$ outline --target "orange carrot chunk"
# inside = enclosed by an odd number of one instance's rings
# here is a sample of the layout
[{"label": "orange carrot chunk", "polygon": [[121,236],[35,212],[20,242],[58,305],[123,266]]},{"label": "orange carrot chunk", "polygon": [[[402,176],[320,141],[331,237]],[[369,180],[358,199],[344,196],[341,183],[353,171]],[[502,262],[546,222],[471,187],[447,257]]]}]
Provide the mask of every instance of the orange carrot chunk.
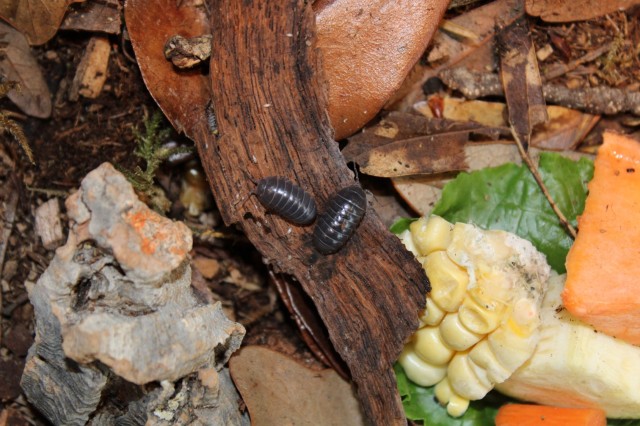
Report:
[{"label": "orange carrot chunk", "polygon": [[640,142],[622,135],[605,132],[603,145],[599,148],[595,163],[594,177],[588,186],[589,192],[583,214],[578,220],[579,228],[578,236],[569,252],[566,263],[567,277],[562,297],[565,307],[575,316],[602,332],[636,345],[640,344]]},{"label": "orange carrot chunk", "polygon": [[535,426],[539,425],[546,426],[606,426],[606,418],[605,413],[602,409],[588,408],[566,408],[525,404],[506,404],[499,409],[495,420],[497,426]]}]

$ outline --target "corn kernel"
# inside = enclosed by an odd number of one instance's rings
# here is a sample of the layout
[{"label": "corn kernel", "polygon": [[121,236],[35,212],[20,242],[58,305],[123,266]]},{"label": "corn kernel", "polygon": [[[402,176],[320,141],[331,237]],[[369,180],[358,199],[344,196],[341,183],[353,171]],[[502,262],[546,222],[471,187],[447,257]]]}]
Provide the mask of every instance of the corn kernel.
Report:
[{"label": "corn kernel", "polygon": [[483,398],[492,388],[494,385],[487,381],[485,376],[481,378],[477,376],[466,352],[461,353],[457,353],[452,359],[448,366],[447,375],[450,385],[454,392],[464,398],[475,400]]},{"label": "corn kernel", "polygon": [[442,366],[436,366],[429,364],[423,360],[415,353],[413,345],[411,344],[405,347],[398,360],[409,379],[418,385],[428,387],[436,384],[446,376],[447,369],[446,365]]},{"label": "corn kernel", "polygon": [[417,355],[426,362],[435,365],[443,365],[449,362],[454,353],[454,350],[448,347],[443,340],[438,327],[426,327],[418,330],[414,335],[414,349]]},{"label": "corn kernel", "polygon": [[426,308],[423,314],[419,319],[426,325],[432,326],[437,325],[442,321],[446,312],[441,309],[430,297],[427,297],[426,304]]},{"label": "corn kernel", "polygon": [[469,279],[467,273],[450,259],[444,251],[434,252],[427,256],[423,265],[431,284],[432,288],[430,296],[442,309],[448,312],[453,312],[457,311],[465,296]]},{"label": "corn kernel", "polygon": [[447,345],[457,351],[463,351],[469,348],[480,340],[483,336],[467,329],[460,321],[458,313],[448,313],[439,325],[441,337]]}]

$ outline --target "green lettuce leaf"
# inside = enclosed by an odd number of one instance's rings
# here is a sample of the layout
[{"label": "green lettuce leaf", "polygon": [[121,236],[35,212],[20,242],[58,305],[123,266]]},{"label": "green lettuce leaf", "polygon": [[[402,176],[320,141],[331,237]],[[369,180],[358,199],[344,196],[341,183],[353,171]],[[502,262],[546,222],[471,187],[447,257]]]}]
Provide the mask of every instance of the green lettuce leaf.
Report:
[{"label": "green lettuce leaf", "polygon": [[418,219],[416,218],[401,218],[394,222],[389,229],[392,233],[398,235],[405,231],[406,230],[408,230],[411,224],[412,223]]},{"label": "green lettuce leaf", "polygon": [[[532,242],[540,252],[544,253],[552,268],[559,273],[564,273],[566,256],[573,241],[561,225],[552,209],[527,167],[510,163],[498,167],[488,168],[470,173],[462,173],[444,187],[441,198],[435,206],[432,213],[440,216],[451,222],[462,222],[473,223],[485,229],[500,229],[514,233]],[[540,173],[551,195],[562,212],[575,226],[577,217],[583,210],[587,192],[587,184],[593,174],[593,162],[584,158],[576,162],[554,153],[542,153],[539,165]]]},{"label": "green lettuce leaf", "polygon": [[414,421],[422,421],[425,425],[436,426],[479,426],[492,425],[499,407],[510,400],[508,398],[497,393],[493,392],[480,401],[472,401],[468,409],[464,415],[458,418],[454,418],[448,415],[445,408],[436,401],[434,394],[434,387],[425,388],[415,384],[409,380],[400,364],[396,363],[394,367],[399,391],[407,418]]}]

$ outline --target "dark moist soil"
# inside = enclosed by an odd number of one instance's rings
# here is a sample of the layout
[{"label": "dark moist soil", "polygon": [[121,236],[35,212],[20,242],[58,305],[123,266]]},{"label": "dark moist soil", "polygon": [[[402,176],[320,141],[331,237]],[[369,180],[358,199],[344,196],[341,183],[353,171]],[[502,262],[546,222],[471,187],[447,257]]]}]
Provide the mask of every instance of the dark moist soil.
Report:
[{"label": "dark moist soil", "polygon": [[[112,47],[106,84],[97,99],[80,98],[76,103],[68,100],[68,91],[90,35],[79,33],[60,32],[49,43],[33,49],[52,94],[54,106],[51,118],[44,120],[27,117],[18,119],[35,154],[36,165],[31,165],[17,143],[7,134],[0,136],[0,202],[7,203],[13,192],[18,194],[13,227],[8,241],[1,277],[2,294],[0,308],[0,413],[7,409],[9,425],[48,424],[22,396],[19,383],[28,350],[34,339],[34,317],[25,286],[34,284],[53,256],[54,250],[46,250],[34,231],[34,216],[36,208],[49,198],[58,197],[62,208],[62,222],[66,225],[63,201],[77,187],[84,176],[103,162],[108,161],[130,170],[141,161],[133,154],[135,145],[134,129],[143,129],[143,122],[159,109],[146,89],[129,44],[119,36],[111,36]],[[247,335],[243,343],[267,345],[288,354],[314,368],[323,368],[306,347],[288,313],[281,303],[258,254],[236,230],[223,228],[213,205],[197,218],[185,217],[185,209],[178,199],[182,181],[189,168],[198,167],[196,158],[194,163],[163,166],[157,176],[172,204],[169,215],[200,229],[213,226],[217,232],[222,232],[226,238],[198,237],[194,239],[193,257],[220,264],[219,271],[211,278],[205,278],[199,273],[194,273],[194,285],[206,300],[221,301],[230,317],[246,326]],[[19,112],[7,98],[0,99],[0,110]],[[192,145],[186,138],[173,133],[170,138],[179,144]],[[0,212],[6,214],[8,209],[2,208]]]}]

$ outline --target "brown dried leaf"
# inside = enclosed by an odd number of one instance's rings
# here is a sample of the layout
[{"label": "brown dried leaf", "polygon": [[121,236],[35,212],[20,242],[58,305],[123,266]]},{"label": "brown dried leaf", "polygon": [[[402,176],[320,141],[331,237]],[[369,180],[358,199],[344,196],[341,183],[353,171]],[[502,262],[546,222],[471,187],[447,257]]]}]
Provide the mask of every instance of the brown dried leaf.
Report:
[{"label": "brown dried leaf", "polygon": [[499,48],[501,52],[501,61],[500,72],[508,107],[509,122],[516,137],[517,142],[522,144],[525,152],[528,148],[529,140],[534,126],[548,120],[542,88],[542,83],[539,71],[535,52],[526,18],[523,17],[504,27],[498,35]]},{"label": "brown dried leaf", "polygon": [[543,20],[549,22],[569,22],[593,19],[620,10],[624,10],[636,5],[640,4],[640,0],[621,0],[613,1],[591,0],[579,0],[575,1],[559,0],[526,0],[526,11],[529,15],[538,16]]},{"label": "brown dried leaf", "polygon": [[5,46],[0,48],[0,74],[4,76],[7,81],[13,81],[19,83],[20,87],[11,91],[7,95],[25,114],[40,118],[46,118],[50,116],[52,108],[51,95],[38,64],[31,52],[29,44],[23,34],[0,20],[0,43]]},{"label": "brown dried leaf", "polygon": [[0,17],[8,22],[15,28],[26,36],[30,45],[39,45],[44,43],[51,39],[57,31],[68,7],[71,3],[84,0],[5,0],[0,3]]},{"label": "brown dried leaf", "polygon": [[151,94],[172,124],[178,131],[183,132],[190,138],[194,139],[194,129],[199,125],[207,126],[207,114],[204,107],[209,102],[210,96],[208,79],[200,69],[180,70],[173,66],[164,56],[164,47],[167,40],[177,34],[187,37],[194,37],[210,33],[208,19],[202,7],[198,7],[190,2],[177,2],[173,0],[130,0],[125,3],[125,21],[143,78]]},{"label": "brown dried leaf", "polygon": [[380,177],[394,177],[421,174],[430,174],[464,170],[468,167],[464,159],[463,148],[468,139],[469,131],[463,131],[437,135],[423,136],[394,142],[369,150],[367,158],[359,162],[361,172],[368,175]]},{"label": "brown dried leaf", "polygon": [[119,34],[121,30],[121,21],[120,17],[121,7],[121,3],[117,0],[87,0],[79,5],[72,5],[61,24],[60,29],[67,30],[98,32],[109,34]]},{"label": "brown dried leaf", "polygon": [[230,373],[248,408],[253,426],[308,425],[365,425],[364,421],[352,389],[349,383],[340,378],[334,370],[313,371],[284,355],[266,348],[257,346],[246,346],[230,360]]},{"label": "brown dried leaf", "polygon": [[453,65],[482,45],[491,41],[495,33],[495,29],[496,17],[499,17],[506,23],[512,22],[523,14],[523,10],[518,10],[516,6],[518,0],[498,0],[472,10],[451,20],[451,22],[472,32],[478,37],[477,43],[473,44],[462,41],[458,38],[441,31],[434,37],[433,46],[427,58],[429,63],[441,65],[445,67],[449,67]]},{"label": "brown dried leaf", "polygon": [[[531,137],[531,145],[539,148],[559,151],[573,149],[580,143],[598,121],[600,116],[590,114],[560,106],[550,105],[545,108],[549,119],[546,123],[536,126]],[[459,99],[455,98],[445,97],[443,104],[443,116],[445,120],[453,120],[468,123],[472,121],[489,128],[499,129],[503,136],[509,133],[506,129],[507,124],[504,118],[506,106],[502,103]],[[433,115],[428,106],[427,102],[418,102],[413,109],[427,117],[432,117]],[[349,144],[345,149],[350,149]]]},{"label": "brown dried leaf", "polygon": [[490,128],[471,121],[455,121],[444,119],[428,118],[415,114],[392,112],[378,124],[350,138],[348,145],[341,151],[348,161],[354,161],[360,165],[362,172],[368,175],[380,177],[394,177],[421,174],[429,174],[463,170],[467,168],[464,158],[463,149],[471,134],[480,135],[482,138],[496,140],[500,134],[509,134],[507,129]]},{"label": "brown dried leaf", "polygon": [[[450,22],[471,31],[477,36],[477,40],[472,43],[449,35],[442,31],[438,31],[431,42],[432,48],[427,59],[431,66],[426,66],[420,63],[416,65],[402,87],[396,94],[390,103],[401,102],[400,108],[412,105],[422,97],[422,86],[426,80],[437,75],[442,69],[449,68],[473,55],[475,60],[469,62],[483,70],[494,61],[490,54],[493,50],[493,37],[495,33],[495,20],[498,15],[506,22],[512,21],[524,14],[524,10],[515,8],[516,0],[497,0],[474,9],[451,20]],[[478,51],[478,55],[473,54]]]},{"label": "brown dried leaf", "polygon": [[531,141],[531,145],[543,149],[563,151],[575,149],[578,145],[600,120],[600,115],[592,115],[579,111],[557,106],[547,106],[547,112],[550,119],[543,125],[537,127],[534,131]]},{"label": "brown dried leaf", "polygon": [[420,57],[437,28],[449,2],[445,0],[402,2],[390,0],[321,0],[312,4],[316,13],[317,45],[323,53],[322,65],[328,82],[329,113],[335,132],[335,139],[341,139],[352,134],[373,118],[397,89]]}]

